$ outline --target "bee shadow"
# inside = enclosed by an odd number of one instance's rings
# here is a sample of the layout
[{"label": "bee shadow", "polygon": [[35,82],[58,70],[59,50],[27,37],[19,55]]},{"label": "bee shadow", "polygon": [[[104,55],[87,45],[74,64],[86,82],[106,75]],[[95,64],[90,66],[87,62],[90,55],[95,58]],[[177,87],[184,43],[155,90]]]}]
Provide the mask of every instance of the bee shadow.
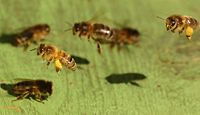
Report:
[{"label": "bee shadow", "polygon": [[125,83],[125,84],[129,83],[136,86],[140,87],[140,85],[135,81],[140,80],[146,79],[146,76],[144,74],[138,73],[124,73],[122,74],[112,74],[108,76],[105,78],[109,83],[114,84],[118,84]]},{"label": "bee shadow", "polygon": [[9,94],[15,96],[16,96],[13,92],[12,90],[14,86],[14,84],[9,84],[1,83],[0,86],[2,89],[7,91],[8,93]]},{"label": "bee shadow", "polygon": [[15,36],[18,35],[13,33],[14,34],[10,33],[12,34],[5,34],[5,33],[1,35],[0,38],[0,43],[6,44],[5,43],[13,45],[11,46],[16,46]]},{"label": "bee shadow", "polygon": [[83,64],[88,65],[90,63],[88,59],[81,57],[73,55],[70,57],[74,58],[75,62],[78,64],[82,65]]}]

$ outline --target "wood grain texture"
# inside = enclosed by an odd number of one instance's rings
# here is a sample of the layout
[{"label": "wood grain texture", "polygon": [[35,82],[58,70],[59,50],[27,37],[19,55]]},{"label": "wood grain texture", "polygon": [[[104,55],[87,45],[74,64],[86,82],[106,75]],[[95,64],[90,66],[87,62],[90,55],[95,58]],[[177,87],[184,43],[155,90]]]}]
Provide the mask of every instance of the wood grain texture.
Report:
[{"label": "wood grain texture", "polygon": [[[54,85],[54,91],[52,96],[43,104],[27,99],[15,102],[10,101],[16,98],[11,96],[4,90],[0,88],[0,115],[48,115],[126,115],[200,115],[200,93],[199,89],[200,85],[200,74],[199,67],[200,63],[199,56],[200,56],[199,49],[200,44],[199,40],[200,32],[196,32],[193,37],[192,41],[188,41],[184,35],[180,35],[167,32],[162,21],[155,16],[166,17],[172,14],[176,14],[191,15],[200,21],[200,11],[199,7],[200,1],[196,0],[191,1],[183,0],[169,0],[165,1],[159,0],[144,1],[138,0],[79,0],[36,0],[32,1],[24,0],[0,0],[0,47],[1,51],[0,56],[0,78],[1,82],[9,83],[17,78],[40,79],[47,79],[53,81]],[[44,22],[49,23],[52,28],[52,33],[45,42],[56,45],[60,48],[74,55],[89,59],[90,65],[80,65],[81,69],[74,72],[63,69],[60,74],[56,74],[52,65],[47,69],[44,62],[37,56],[35,52],[23,52],[23,48],[16,48],[7,43],[3,42],[2,34],[10,34],[20,30],[22,28],[31,25]],[[140,30],[142,34],[141,41],[139,46],[128,46],[128,50],[124,50],[119,53],[116,49],[110,51],[108,46],[103,45],[103,55],[99,55],[96,50],[96,46],[93,41],[88,42],[86,39],[80,39],[76,36],[72,36],[72,32],[64,32],[69,26],[66,22],[73,24],[73,22],[89,20],[97,15],[98,22],[102,22],[113,27],[120,27],[116,23],[107,20],[109,19]],[[110,83],[105,79],[113,74],[121,74],[123,73],[138,73],[146,76],[146,79],[135,81],[140,87],[127,83]],[[31,45],[31,49],[37,46]]]}]

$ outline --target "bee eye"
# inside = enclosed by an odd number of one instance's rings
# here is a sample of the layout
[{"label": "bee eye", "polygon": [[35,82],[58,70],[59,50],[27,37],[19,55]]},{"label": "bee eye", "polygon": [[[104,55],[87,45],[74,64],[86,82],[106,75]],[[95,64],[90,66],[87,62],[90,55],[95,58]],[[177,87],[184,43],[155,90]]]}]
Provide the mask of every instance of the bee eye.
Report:
[{"label": "bee eye", "polygon": [[74,24],[75,31],[77,32],[81,29],[79,27],[81,26],[78,24]]},{"label": "bee eye", "polygon": [[46,32],[50,32],[50,28],[46,28]]},{"label": "bee eye", "polygon": [[39,52],[42,53],[44,51],[43,47],[42,50],[41,48]]},{"label": "bee eye", "polygon": [[171,26],[174,26],[176,23],[176,21],[174,20],[171,21]]},{"label": "bee eye", "polygon": [[79,31],[81,29],[78,27],[77,26],[76,31]]}]

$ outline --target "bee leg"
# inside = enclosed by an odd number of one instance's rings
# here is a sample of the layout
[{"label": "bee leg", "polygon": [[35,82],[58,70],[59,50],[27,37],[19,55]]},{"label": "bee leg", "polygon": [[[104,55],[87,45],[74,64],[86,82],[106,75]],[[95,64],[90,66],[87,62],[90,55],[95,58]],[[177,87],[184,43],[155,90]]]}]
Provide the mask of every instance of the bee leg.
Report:
[{"label": "bee leg", "polygon": [[118,50],[119,52],[123,46],[123,44],[121,43],[119,43],[117,48]]},{"label": "bee leg", "polygon": [[184,31],[180,30],[182,31],[179,31],[179,35],[180,34]]},{"label": "bee leg", "polygon": [[28,51],[27,50],[30,45],[30,43],[26,43],[24,46],[24,51]]},{"label": "bee leg", "polygon": [[35,100],[39,102],[44,104],[43,99],[42,99],[40,94],[36,94],[38,95],[35,95]]},{"label": "bee leg", "polygon": [[13,100],[12,99],[12,103],[14,101],[20,100],[26,98],[29,94],[29,92],[27,91],[17,97],[17,99]]},{"label": "bee leg", "polygon": [[138,87],[142,87],[137,83],[132,81],[128,82],[132,85],[134,85]]},{"label": "bee leg", "polygon": [[[92,36],[91,37],[92,39],[98,43],[101,43],[99,41]],[[88,41],[89,41],[89,40],[88,39]]]},{"label": "bee leg", "polygon": [[40,90],[36,87],[33,87],[31,90],[32,94],[30,94],[34,96],[34,100],[35,100],[39,102],[43,103],[42,100],[44,99],[42,99]]},{"label": "bee leg", "polygon": [[31,41],[29,41],[25,44],[27,44],[27,46],[25,50],[27,50],[30,45],[31,45]]},{"label": "bee leg", "polygon": [[[89,35],[87,35],[88,40],[90,43],[90,40],[91,36]],[[92,38],[93,40],[93,37]]]},{"label": "bee leg", "polygon": [[81,33],[80,32],[78,36],[81,37]]},{"label": "bee leg", "polygon": [[50,61],[47,62],[47,68],[50,64]]},{"label": "bee leg", "polygon": [[183,27],[179,32],[180,35],[184,30],[186,28]]},{"label": "bee leg", "polygon": [[187,36],[188,40],[191,40],[193,32],[194,31],[192,27],[188,26],[186,29],[185,34],[186,32],[186,38]]},{"label": "bee leg", "polygon": [[60,61],[61,60],[56,59],[54,63],[55,63],[55,67],[57,74],[60,70],[61,72],[62,66],[62,65]]},{"label": "bee leg", "polygon": [[88,40],[89,40],[91,36],[89,34],[88,36]]},{"label": "bee leg", "polygon": [[47,62],[47,68],[49,66],[53,59],[54,58],[50,58]]},{"label": "bee leg", "polygon": [[47,70],[49,66],[51,62],[52,61],[47,61]]},{"label": "bee leg", "polygon": [[37,41],[33,41],[34,44],[39,45]]},{"label": "bee leg", "polygon": [[78,36],[81,38],[82,34],[82,31],[81,31]]},{"label": "bee leg", "polygon": [[44,61],[45,58],[45,53],[44,53],[41,55]]},{"label": "bee leg", "polygon": [[103,53],[102,52],[102,49],[99,42],[97,42],[97,49],[99,54]]},{"label": "bee leg", "polygon": [[76,35],[76,33],[74,29],[72,29],[73,36],[74,35]]},{"label": "bee leg", "polygon": [[44,103],[42,100],[42,99],[35,98],[37,99],[34,99],[38,102],[45,104]]},{"label": "bee leg", "polygon": [[111,43],[110,46],[111,51],[114,47],[116,45],[114,44],[116,43]]},{"label": "bee leg", "polygon": [[44,104],[45,103],[41,100],[43,99],[38,99],[38,102],[40,102]]},{"label": "bee leg", "polygon": [[172,30],[170,31],[174,33],[175,31],[176,30]]}]

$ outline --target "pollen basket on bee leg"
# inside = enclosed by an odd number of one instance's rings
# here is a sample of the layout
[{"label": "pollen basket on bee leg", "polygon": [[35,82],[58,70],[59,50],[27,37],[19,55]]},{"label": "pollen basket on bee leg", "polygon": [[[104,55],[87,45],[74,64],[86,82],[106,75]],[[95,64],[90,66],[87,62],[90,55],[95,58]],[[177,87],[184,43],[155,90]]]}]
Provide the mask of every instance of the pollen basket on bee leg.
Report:
[{"label": "pollen basket on bee leg", "polygon": [[189,39],[187,40],[191,40],[193,32],[194,31],[192,27],[187,27],[185,33],[186,31],[186,37]]},{"label": "pollen basket on bee leg", "polygon": [[55,66],[56,72],[57,72],[61,71],[62,67],[62,65],[60,61],[61,60],[56,59],[58,60],[55,60]]}]

